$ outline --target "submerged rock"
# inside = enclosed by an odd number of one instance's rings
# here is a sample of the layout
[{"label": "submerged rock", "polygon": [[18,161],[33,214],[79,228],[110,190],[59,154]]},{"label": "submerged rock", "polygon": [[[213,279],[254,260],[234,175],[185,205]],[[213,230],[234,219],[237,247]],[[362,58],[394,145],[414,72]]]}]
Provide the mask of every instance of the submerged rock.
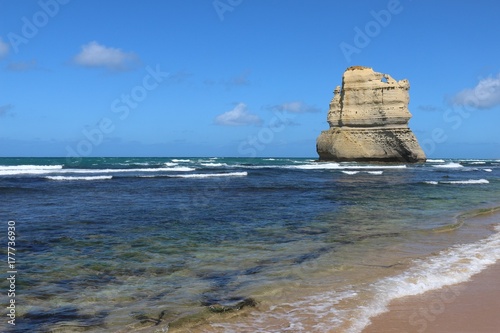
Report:
[{"label": "submerged rock", "polygon": [[231,311],[236,311],[241,309],[244,307],[254,307],[258,304],[257,303],[253,298],[236,298],[226,301],[226,302],[210,304],[210,305],[206,304],[204,305],[208,305],[208,309],[212,312],[219,313]]},{"label": "submerged rock", "polygon": [[375,72],[372,68],[359,66],[352,66],[345,71],[342,80],[342,86],[337,86],[334,91],[334,96],[330,104],[327,120],[331,128],[321,133],[317,140],[317,150],[320,160],[351,161],[412,162],[423,162],[427,159],[412,131],[408,127],[408,123],[411,117],[408,107],[409,101],[409,81],[405,79],[397,81],[387,74]]}]

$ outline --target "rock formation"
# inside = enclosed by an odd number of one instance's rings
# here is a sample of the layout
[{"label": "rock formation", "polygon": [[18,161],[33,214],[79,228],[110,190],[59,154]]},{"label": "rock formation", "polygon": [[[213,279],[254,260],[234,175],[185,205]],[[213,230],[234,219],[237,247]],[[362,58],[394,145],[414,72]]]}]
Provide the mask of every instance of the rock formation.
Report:
[{"label": "rock formation", "polygon": [[371,68],[359,66],[354,66],[347,69],[344,73],[342,81],[342,87],[338,86],[334,89],[334,96],[330,104],[327,120],[331,128],[321,133],[317,140],[317,151],[321,160],[348,161],[414,162],[424,162],[426,158],[412,131],[407,127],[411,115],[408,109],[409,97],[409,81],[405,79],[397,81],[387,74],[377,73]]}]

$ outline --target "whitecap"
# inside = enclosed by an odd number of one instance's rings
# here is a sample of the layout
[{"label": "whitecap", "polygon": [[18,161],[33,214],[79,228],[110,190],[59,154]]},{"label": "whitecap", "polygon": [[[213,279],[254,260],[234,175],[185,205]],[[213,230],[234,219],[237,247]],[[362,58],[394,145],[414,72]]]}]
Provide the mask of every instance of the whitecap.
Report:
[{"label": "whitecap", "polygon": [[483,169],[483,171],[488,172],[492,172],[492,169]]},{"label": "whitecap", "polygon": [[449,162],[449,163],[441,165],[433,165],[433,167],[440,168],[462,168],[463,166],[459,163],[453,162]]},{"label": "whitecap", "polygon": [[446,184],[488,184],[489,182],[488,180],[484,179],[468,179],[470,180],[458,181],[442,181],[439,183]]},{"label": "whitecap", "polygon": [[17,165],[15,166],[0,166],[0,175],[12,175],[33,174],[46,174],[61,170],[64,167],[61,165]]},{"label": "whitecap", "polygon": [[436,185],[438,185],[438,182],[436,181],[424,181],[425,184]]},{"label": "whitecap", "polygon": [[336,163],[316,163],[312,164],[308,164],[289,166],[285,167],[291,168],[311,170],[320,169],[331,169],[348,170],[352,169],[356,170],[369,169],[402,169],[406,168],[406,165],[347,165]]},{"label": "whitecap", "polygon": [[182,178],[201,178],[222,177],[238,177],[247,176],[249,172],[233,172],[231,173],[216,173],[196,174],[185,174],[173,175],[169,175],[169,177]]},{"label": "whitecap", "polygon": [[227,164],[225,163],[201,163],[202,166],[211,167],[218,167],[227,166]]},{"label": "whitecap", "polygon": [[426,162],[433,163],[443,163],[446,161],[443,159],[427,159]]},{"label": "whitecap", "polygon": [[179,172],[187,172],[196,170],[195,168],[178,166],[173,167],[153,168],[144,168],[122,169],[68,169],[60,170],[59,173],[76,173],[80,174],[85,173],[93,174],[106,173],[123,173],[154,172],[172,172],[170,171]]},{"label": "whitecap", "polygon": [[343,170],[342,173],[350,175],[353,175],[358,173],[361,171],[349,171]]},{"label": "whitecap", "polygon": [[367,173],[375,175],[379,175],[383,174],[383,171],[368,171]]},{"label": "whitecap", "polygon": [[107,180],[112,179],[113,176],[85,176],[81,177],[75,176],[46,176],[45,178],[49,180],[64,181],[77,181],[84,180],[88,181],[97,180]]}]

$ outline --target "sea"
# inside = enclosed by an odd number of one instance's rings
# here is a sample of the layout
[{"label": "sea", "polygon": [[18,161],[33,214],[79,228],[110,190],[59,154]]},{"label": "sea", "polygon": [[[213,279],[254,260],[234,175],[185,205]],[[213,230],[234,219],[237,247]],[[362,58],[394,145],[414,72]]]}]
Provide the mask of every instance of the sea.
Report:
[{"label": "sea", "polygon": [[[431,159],[421,164],[392,164],[319,162],[314,158],[183,158],[0,158],[0,215],[2,222],[2,314],[0,332],[175,332],[260,333],[291,332],[317,333],[334,332],[359,333],[365,329],[373,317],[384,312],[391,300],[464,282],[500,259],[500,159]],[[8,250],[8,228],[15,224],[15,244]],[[9,305],[15,299],[15,326],[8,322]],[[14,296],[6,296],[13,282],[5,279],[15,269]],[[8,268],[7,251],[15,253],[15,265]]]}]

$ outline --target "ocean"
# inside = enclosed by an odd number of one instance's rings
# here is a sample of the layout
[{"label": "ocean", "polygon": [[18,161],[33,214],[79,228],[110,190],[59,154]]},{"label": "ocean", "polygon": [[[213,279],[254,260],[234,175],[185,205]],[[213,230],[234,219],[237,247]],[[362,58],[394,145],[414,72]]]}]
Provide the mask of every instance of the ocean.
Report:
[{"label": "ocean", "polygon": [[[15,326],[8,323],[9,317],[4,315],[0,323],[1,332],[246,332],[250,333],[299,332],[361,332],[372,316],[383,313],[391,300],[462,282],[500,259],[500,160],[454,159],[434,159],[422,164],[380,164],[317,162],[312,158],[215,158],[86,158],[74,161],[61,158],[0,158],[0,215],[3,221],[2,246],[4,273],[8,271],[7,262],[8,225],[15,223],[15,298]],[[4,278],[2,294],[6,295],[9,288]]]}]

